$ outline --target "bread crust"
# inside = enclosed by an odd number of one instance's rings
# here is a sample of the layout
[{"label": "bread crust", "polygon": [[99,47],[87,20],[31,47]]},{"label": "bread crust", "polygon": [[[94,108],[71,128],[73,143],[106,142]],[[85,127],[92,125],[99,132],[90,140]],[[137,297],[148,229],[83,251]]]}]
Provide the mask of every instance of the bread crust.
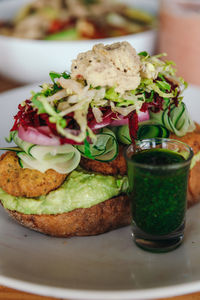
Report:
[{"label": "bread crust", "polygon": [[190,171],[189,176],[188,193],[187,199],[188,205],[188,207],[192,207],[191,206],[200,202],[200,186],[199,182],[200,174],[200,162],[197,162],[195,166]]},{"label": "bread crust", "polygon": [[[195,204],[199,202],[200,202],[200,187],[199,183],[200,173],[200,162],[197,162],[194,167],[190,170],[189,175],[188,186],[188,190],[187,201],[188,207],[190,207]],[[200,150],[200,125],[196,123],[195,122],[196,128],[193,132],[188,133],[184,136],[182,137],[178,137],[172,133],[169,137],[183,142],[189,145],[193,150],[194,154],[197,154]]]},{"label": "bread crust", "polygon": [[124,226],[129,225],[131,220],[130,213],[130,202],[127,195],[120,195],[93,206],[89,208],[76,209],[70,212],[60,214],[52,215],[44,215],[46,214],[38,215],[29,215],[21,213],[15,211],[7,210],[10,215],[17,221],[22,225],[36,231],[49,235],[57,237],[87,236],[96,235],[101,234],[114,229]]}]

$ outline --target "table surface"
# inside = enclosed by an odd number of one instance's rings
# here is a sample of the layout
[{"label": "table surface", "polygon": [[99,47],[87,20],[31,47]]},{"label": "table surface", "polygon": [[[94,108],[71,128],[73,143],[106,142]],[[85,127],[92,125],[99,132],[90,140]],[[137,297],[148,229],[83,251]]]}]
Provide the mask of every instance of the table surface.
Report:
[{"label": "table surface", "polygon": [[[52,300],[56,298],[46,297],[40,296],[22,292],[23,291],[19,291],[2,286],[0,286],[0,300]],[[8,90],[11,89],[22,86],[22,84],[18,83],[2,77],[0,75],[0,93]],[[175,297],[169,298],[165,298],[162,300],[200,300],[200,292],[191,294]]]}]

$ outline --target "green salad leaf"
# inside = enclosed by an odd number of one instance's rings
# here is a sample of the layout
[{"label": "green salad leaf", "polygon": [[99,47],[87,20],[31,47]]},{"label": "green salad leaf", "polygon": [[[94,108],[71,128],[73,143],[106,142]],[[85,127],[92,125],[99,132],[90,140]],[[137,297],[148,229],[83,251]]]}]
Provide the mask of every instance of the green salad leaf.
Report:
[{"label": "green salad leaf", "polygon": [[55,83],[55,79],[61,78],[62,77],[66,79],[69,79],[70,78],[70,74],[66,72],[60,73],[58,73],[53,71],[49,73],[49,75],[51,79],[53,82],[54,83]]}]

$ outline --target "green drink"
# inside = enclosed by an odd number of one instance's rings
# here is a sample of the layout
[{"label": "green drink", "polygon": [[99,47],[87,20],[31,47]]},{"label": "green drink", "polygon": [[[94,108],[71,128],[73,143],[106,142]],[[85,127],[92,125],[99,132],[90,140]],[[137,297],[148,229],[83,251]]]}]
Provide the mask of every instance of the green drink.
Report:
[{"label": "green drink", "polygon": [[149,139],[137,143],[135,147],[131,144],[126,153],[126,157],[129,181],[129,194],[131,202],[133,226],[133,233],[136,244],[145,249],[156,252],[162,252],[171,250],[180,245],[183,238],[185,219],[188,178],[190,163],[193,154],[191,149],[183,143],[174,140],[166,139]]}]

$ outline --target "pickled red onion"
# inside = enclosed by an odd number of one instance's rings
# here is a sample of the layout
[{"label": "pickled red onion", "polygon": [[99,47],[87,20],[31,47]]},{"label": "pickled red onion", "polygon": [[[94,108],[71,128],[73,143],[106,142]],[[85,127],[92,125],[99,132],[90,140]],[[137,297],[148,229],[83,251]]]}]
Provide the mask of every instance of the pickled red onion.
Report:
[{"label": "pickled red onion", "polygon": [[[128,118],[120,115],[118,120],[116,120],[112,121],[110,125],[113,126],[118,126],[127,125],[128,123]],[[140,111],[138,115],[138,122],[142,122],[148,120],[149,120],[150,116],[149,118],[149,114],[148,110],[144,112],[142,112]]]},{"label": "pickled red onion", "polygon": [[[61,144],[61,139],[60,137],[53,134],[48,126],[40,126],[35,128],[31,126],[29,126],[26,128],[22,127],[24,126],[19,126],[18,131],[18,136],[23,140],[30,143],[39,145],[44,146],[56,146]],[[111,121],[111,117],[113,113],[109,113],[111,114],[107,114],[106,118],[104,120],[101,124],[93,122],[92,130],[97,129],[108,126],[108,125],[115,126],[120,126],[128,124],[128,118],[120,115],[121,116],[118,115],[119,120],[115,120]],[[149,115],[148,111],[144,112],[140,112],[138,116],[138,122],[142,122],[149,119]],[[66,140],[63,140],[62,144],[68,143],[73,144],[73,141],[65,139]]]},{"label": "pickled red onion", "polygon": [[36,128],[28,126],[25,130],[23,126],[19,126],[18,133],[19,138],[20,138],[25,141],[30,143],[45,146],[55,146],[60,145],[60,141],[59,137],[54,136],[50,130],[49,127],[45,126],[38,127]]},{"label": "pickled red onion", "polygon": [[145,112],[140,111],[138,114],[138,122],[143,122],[149,120],[150,116],[149,117],[149,113],[147,109]]}]

